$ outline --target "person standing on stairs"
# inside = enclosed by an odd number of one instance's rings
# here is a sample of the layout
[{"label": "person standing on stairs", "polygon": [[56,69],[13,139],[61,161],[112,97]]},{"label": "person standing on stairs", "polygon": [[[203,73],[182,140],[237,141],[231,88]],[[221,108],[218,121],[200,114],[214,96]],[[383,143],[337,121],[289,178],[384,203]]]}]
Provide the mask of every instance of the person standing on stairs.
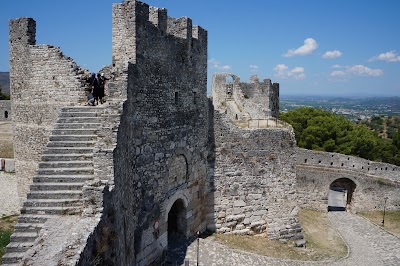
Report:
[{"label": "person standing on stairs", "polygon": [[96,78],[96,74],[94,72],[92,75],[93,80],[90,87],[91,87],[94,98],[94,105],[98,105],[98,102],[100,93],[99,76],[98,78],[99,74]]},{"label": "person standing on stairs", "polygon": [[106,101],[104,100],[105,92],[104,94],[105,88],[105,84],[107,80],[110,80],[104,76],[104,73],[100,73],[102,74],[98,74],[97,77],[99,85],[99,95],[100,103],[102,104]]},{"label": "person standing on stairs", "polygon": [[94,100],[95,102],[94,91],[94,85],[96,78],[96,74],[94,73],[92,73],[91,76],[85,78],[87,83],[90,85],[88,85],[87,94],[87,104],[93,106],[95,105]]}]

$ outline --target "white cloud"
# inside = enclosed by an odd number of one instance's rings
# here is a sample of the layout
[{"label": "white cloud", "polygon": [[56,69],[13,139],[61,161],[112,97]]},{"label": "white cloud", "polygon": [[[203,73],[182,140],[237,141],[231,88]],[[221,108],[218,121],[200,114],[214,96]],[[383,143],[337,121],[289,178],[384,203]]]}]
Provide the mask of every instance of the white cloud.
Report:
[{"label": "white cloud", "polygon": [[400,62],[400,56],[394,51],[389,51],[391,52],[382,53],[369,59],[369,61],[379,61],[396,62]]},{"label": "white cloud", "polygon": [[259,67],[256,65],[250,65],[249,67],[251,72],[254,73],[256,73],[257,72]]},{"label": "white cloud", "polygon": [[315,50],[317,49],[318,45],[316,41],[312,38],[306,38],[308,39],[304,40],[304,45],[296,49],[289,49],[287,53],[282,56],[286,57],[290,57],[296,55],[306,55],[310,54]]},{"label": "white cloud", "polygon": [[343,71],[334,71],[332,72],[331,72],[330,76],[344,76],[345,74],[345,72]]},{"label": "white cloud", "polygon": [[332,68],[336,68],[337,69],[342,68],[342,70],[336,70],[331,72],[329,76],[336,76],[334,77],[341,76],[379,76],[383,75],[383,70],[379,69],[372,69],[367,67],[363,65],[345,66],[334,65]]},{"label": "white cloud", "polygon": [[218,61],[216,59],[212,58],[213,59],[208,60],[208,65],[209,63],[210,68],[212,68],[216,69],[220,71],[226,71],[231,70],[231,66],[227,65],[223,65]]},{"label": "white cloud", "polygon": [[304,68],[302,67],[296,67],[290,70],[285,64],[279,64],[273,69],[276,71],[275,76],[282,78],[305,79]]},{"label": "white cloud", "polygon": [[334,51],[329,51],[325,52],[325,54],[321,57],[327,59],[337,58],[342,56],[342,52],[341,52],[337,50],[332,50]]},{"label": "white cloud", "polygon": [[363,76],[381,76],[383,73],[384,72],[380,69],[371,69],[365,66],[361,65],[357,65],[349,67],[347,71],[354,74],[354,75]]}]

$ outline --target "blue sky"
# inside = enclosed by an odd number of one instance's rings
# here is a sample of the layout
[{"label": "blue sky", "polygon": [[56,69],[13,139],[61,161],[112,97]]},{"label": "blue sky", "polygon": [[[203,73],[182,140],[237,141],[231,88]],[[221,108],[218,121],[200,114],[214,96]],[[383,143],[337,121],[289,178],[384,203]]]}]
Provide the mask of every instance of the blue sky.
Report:
[{"label": "blue sky", "polygon": [[[144,2],[152,6],[168,8],[168,16],[177,17],[187,16],[192,19],[194,25],[199,25],[208,31],[208,80],[211,81],[212,74],[216,72],[230,72],[240,76],[242,81],[247,81],[251,75],[257,74],[261,80],[268,77],[274,82],[279,82],[281,95],[332,95],[355,96],[400,96],[400,15],[400,0],[251,0],[247,1],[231,0],[149,0]],[[0,11],[0,71],[8,71],[8,20],[23,17],[33,17],[37,23],[36,44],[48,44],[61,47],[63,53],[71,57],[81,66],[94,72],[111,63],[112,3],[119,3],[121,0],[70,0],[66,1],[50,0],[2,0]]]}]

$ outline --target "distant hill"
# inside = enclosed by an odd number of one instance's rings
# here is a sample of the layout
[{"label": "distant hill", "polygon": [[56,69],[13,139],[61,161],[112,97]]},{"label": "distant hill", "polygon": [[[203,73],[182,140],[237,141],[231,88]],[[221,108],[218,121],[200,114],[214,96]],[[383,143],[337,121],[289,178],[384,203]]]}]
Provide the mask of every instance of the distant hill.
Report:
[{"label": "distant hill", "polygon": [[10,87],[9,72],[0,72],[0,84],[2,88],[2,93],[7,94],[5,95],[10,95]]}]

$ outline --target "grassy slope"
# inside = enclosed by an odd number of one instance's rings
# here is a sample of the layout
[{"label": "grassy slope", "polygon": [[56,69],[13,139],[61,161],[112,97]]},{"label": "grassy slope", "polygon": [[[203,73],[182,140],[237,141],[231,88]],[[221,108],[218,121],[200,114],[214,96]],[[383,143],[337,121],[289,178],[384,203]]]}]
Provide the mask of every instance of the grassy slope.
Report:
[{"label": "grassy slope", "polygon": [[14,226],[17,222],[17,220],[18,216],[5,216],[7,217],[2,217],[0,220],[0,261],[5,252],[5,248],[10,241],[10,237],[13,231]]}]

